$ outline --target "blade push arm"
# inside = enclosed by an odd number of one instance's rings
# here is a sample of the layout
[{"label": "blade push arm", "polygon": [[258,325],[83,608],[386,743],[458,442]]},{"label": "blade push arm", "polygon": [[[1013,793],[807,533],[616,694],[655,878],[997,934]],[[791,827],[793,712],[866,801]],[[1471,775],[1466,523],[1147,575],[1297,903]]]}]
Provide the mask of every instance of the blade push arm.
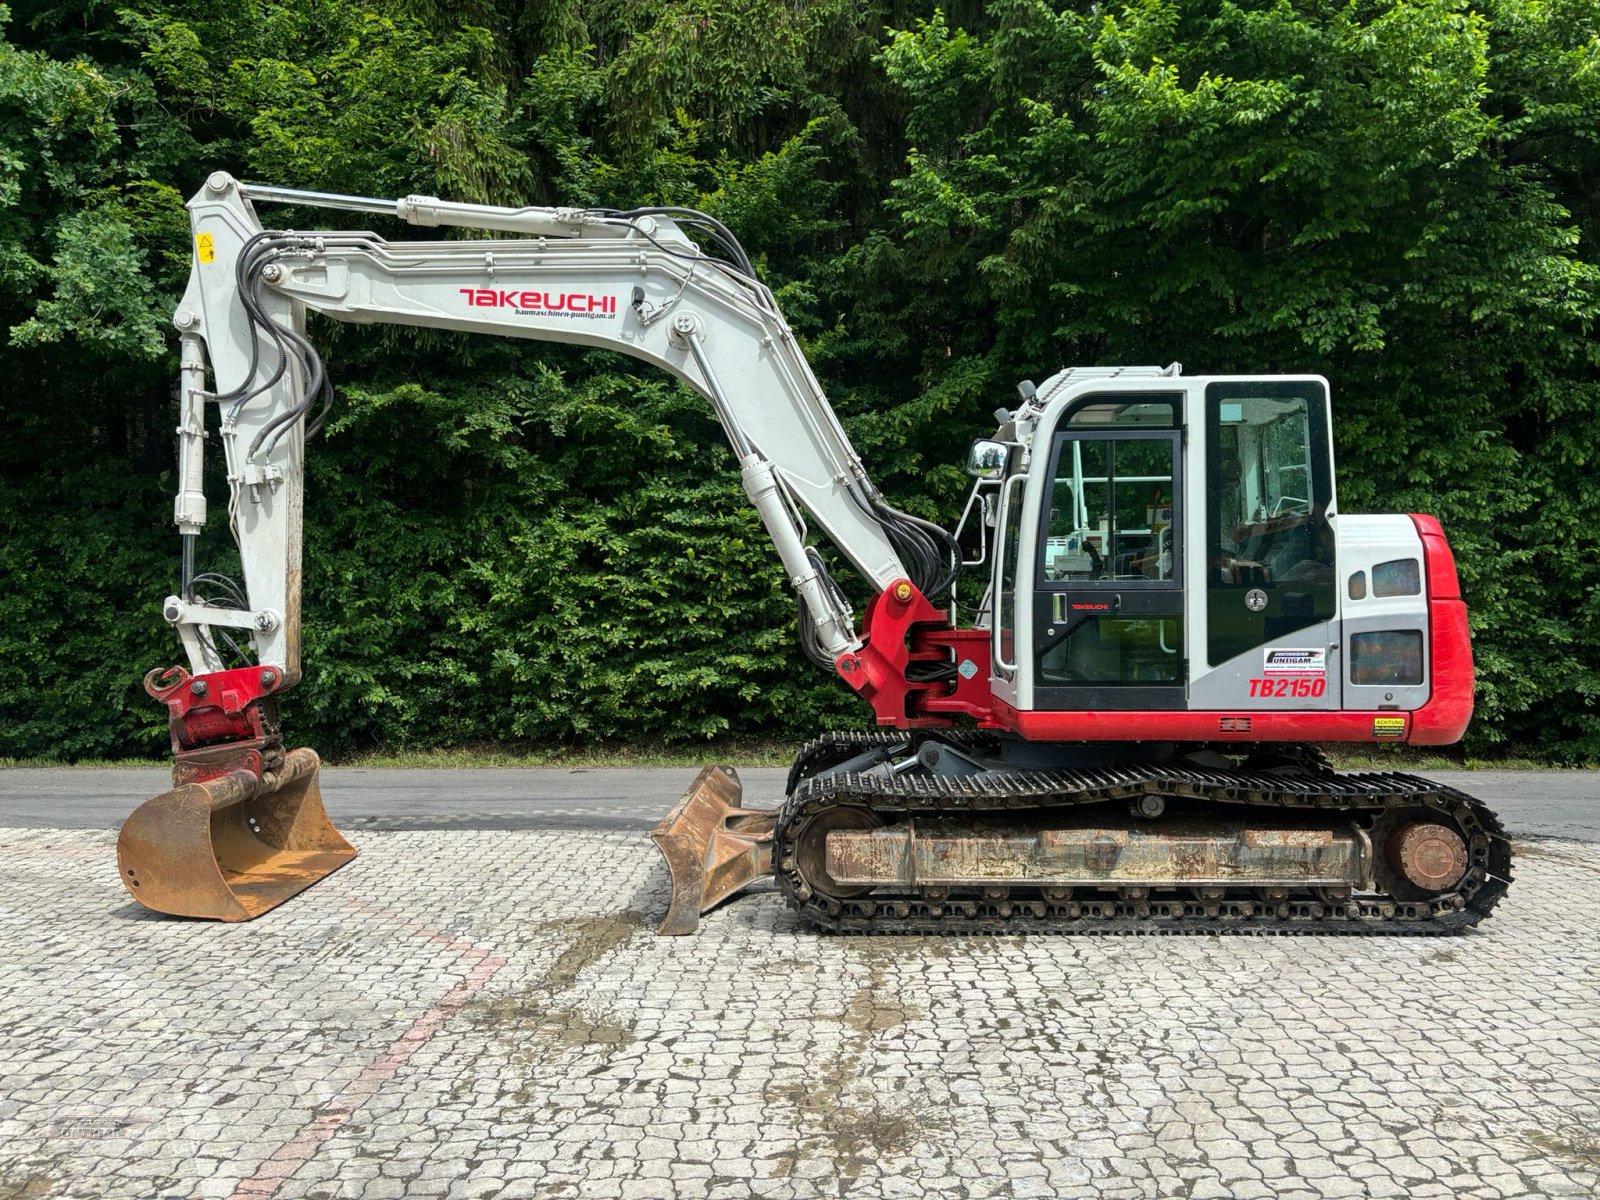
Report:
[{"label": "blade push arm", "polygon": [[[197,674],[222,669],[216,638],[233,628],[253,638],[260,665],[278,670],[285,688],[299,679],[301,495],[305,422],[328,391],[320,360],[303,332],[307,310],[346,322],[404,324],[570,343],[621,351],[667,370],[711,402],[739,462],[742,481],[801,600],[808,653],[823,664],[852,661],[864,645],[852,612],[807,541],[803,513],[845,554],[876,591],[908,594],[901,552],[908,546],[939,563],[943,544],[882,501],[821,390],[769,290],[736,266],[705,256],[669,217],[566,209],[503,209],[420,198],[385,201],[246,186],[219,172],[189,204],[196,245],[190,282],[175,319],[183,345],[177,521],[186,549],[183,590],[165,606]],[[218,402],[230,488],[229,516],[244,561],[244,593],[202,604],[195,595],[191,547],[206,518],[200,465],[206,402]],[[391,242],[365,231],[267,233],[256,216],[253,199],[390,214],[416,224],[490,228],[527,236],[483,241]],[[203,388],[208,359],[214,387]]]}]

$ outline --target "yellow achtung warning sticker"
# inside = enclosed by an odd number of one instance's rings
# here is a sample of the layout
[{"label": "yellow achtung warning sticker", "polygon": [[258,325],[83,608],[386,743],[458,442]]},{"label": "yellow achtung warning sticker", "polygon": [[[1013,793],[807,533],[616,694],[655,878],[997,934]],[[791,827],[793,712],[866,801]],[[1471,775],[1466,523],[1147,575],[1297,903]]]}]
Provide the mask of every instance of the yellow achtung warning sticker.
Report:
[{"label": "yellow achtung warning sticker", "polygon": [[1373,718],[1372,737],[1377,738],[1399,738],[1404,737],[1407,721],[1405,717],[1391,717],[1382,716]]},{"label": "yellow achtung warning sticker", "polygon": [[214,236],[209,233],[199,233],[196,238],[196,251],[199,261],[206,263],[213,262],[216,256],[214,244]]}]

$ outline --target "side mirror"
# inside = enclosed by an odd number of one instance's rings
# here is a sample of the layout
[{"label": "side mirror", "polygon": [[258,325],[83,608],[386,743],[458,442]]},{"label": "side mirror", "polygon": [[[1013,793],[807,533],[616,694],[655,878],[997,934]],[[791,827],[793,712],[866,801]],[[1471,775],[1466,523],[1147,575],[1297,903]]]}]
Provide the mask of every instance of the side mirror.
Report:
[{"label": "side mirror", "polygon": [[987,439],[975,439],[970,448],[966,468],[967,473],[975,478],[986,479],[1000,479],[1004,474],[1008,456],[1008,448],[1002,443]]}]

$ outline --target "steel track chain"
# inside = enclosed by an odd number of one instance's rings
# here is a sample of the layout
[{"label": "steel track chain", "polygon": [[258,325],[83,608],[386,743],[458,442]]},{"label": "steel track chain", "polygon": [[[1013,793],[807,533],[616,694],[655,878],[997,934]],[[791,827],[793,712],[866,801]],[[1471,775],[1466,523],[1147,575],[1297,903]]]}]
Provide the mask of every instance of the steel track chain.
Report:
[{"label": "steel track chain", "polygon": [[[1510,884],[1510,847],[1497,816],[1471,796],[1419,777],[1393,772],[1341,774],[1309,761],[1306,767],[1288,772],[1203,769],[1141,764],[1077,771],[1020,771],[968,777],[848,774],[800,778],[780,811],[774,839],[775,876],[787,903],[823,930],[841,933],[1013,934],[1017,933],[1146,934],[1316,934],[1435,935],[1459,932],[1487,917]],[[1420,901],[1403,901],[1387,895],[1357,897],[1347,902],[1165,899],[1126,900],[1105,896],[1059,902],[1032,896],[996,901],[957,896],[937,901],[915,895],[837,899],[817,893],[798,873],[793,835],[827,808],[851,806],[871,809],[888,820],[921,814],[984,813],[1074,807],[1128,800],[1145,794],[1259,808],[1346,812],[1375,818],[1414,809],[1433,809],[1453,819],[1468,841],[1469,869],[1455,890]],[[861,751],[900,740],[889,734],[830,735],[810,742],[798,760],[821,761],[823,749]]]},{"label": "steel track chain", "polygon": [[[914,732],[854,731],[837,731],[819,735],[803,745],[791,765],[784,794],[791,795],[799,783],[819,772],[870,750],[884,750],[915,743],[917,736]],[[977,731],[941,729],[936,734],[938,740],[966,749],[982,751],[994,746],[995,736]]]},{"label": "steel track chain", "polygon": [[786,797],[794,792],[799,783],[822,770],[872,749],[887,749],[908,740],[907,735],[898,733],[841,731],[823,734],[806,742],[797,754],[789,769],[785,790]]}]

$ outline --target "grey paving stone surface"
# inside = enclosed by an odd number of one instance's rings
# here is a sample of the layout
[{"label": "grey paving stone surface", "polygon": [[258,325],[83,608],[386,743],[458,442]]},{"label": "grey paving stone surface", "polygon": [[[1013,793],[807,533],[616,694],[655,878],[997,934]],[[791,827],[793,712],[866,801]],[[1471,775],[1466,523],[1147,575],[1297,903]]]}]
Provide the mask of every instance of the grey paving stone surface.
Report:
[{"label": "grey paving stone surface", "polygon": [[235,926],[157,918],[127,900],[116,879],[113,834],[103,829],[0,828],[0,1197],[341,1197],[1093,1197],[1114,1198],[1596,1197],[1600,1185],[1600,845],[1559,839],[1522,843],[1512,896],[1478,933],[1450,940],[1200,938],[861,940],[819,938],[798,925],[768,888],[717,911],[694,939],[655,939],[650,927],[665,905],[666,874],[638,832],[595,830],[365,831],[359,860],[265,919]]}]

